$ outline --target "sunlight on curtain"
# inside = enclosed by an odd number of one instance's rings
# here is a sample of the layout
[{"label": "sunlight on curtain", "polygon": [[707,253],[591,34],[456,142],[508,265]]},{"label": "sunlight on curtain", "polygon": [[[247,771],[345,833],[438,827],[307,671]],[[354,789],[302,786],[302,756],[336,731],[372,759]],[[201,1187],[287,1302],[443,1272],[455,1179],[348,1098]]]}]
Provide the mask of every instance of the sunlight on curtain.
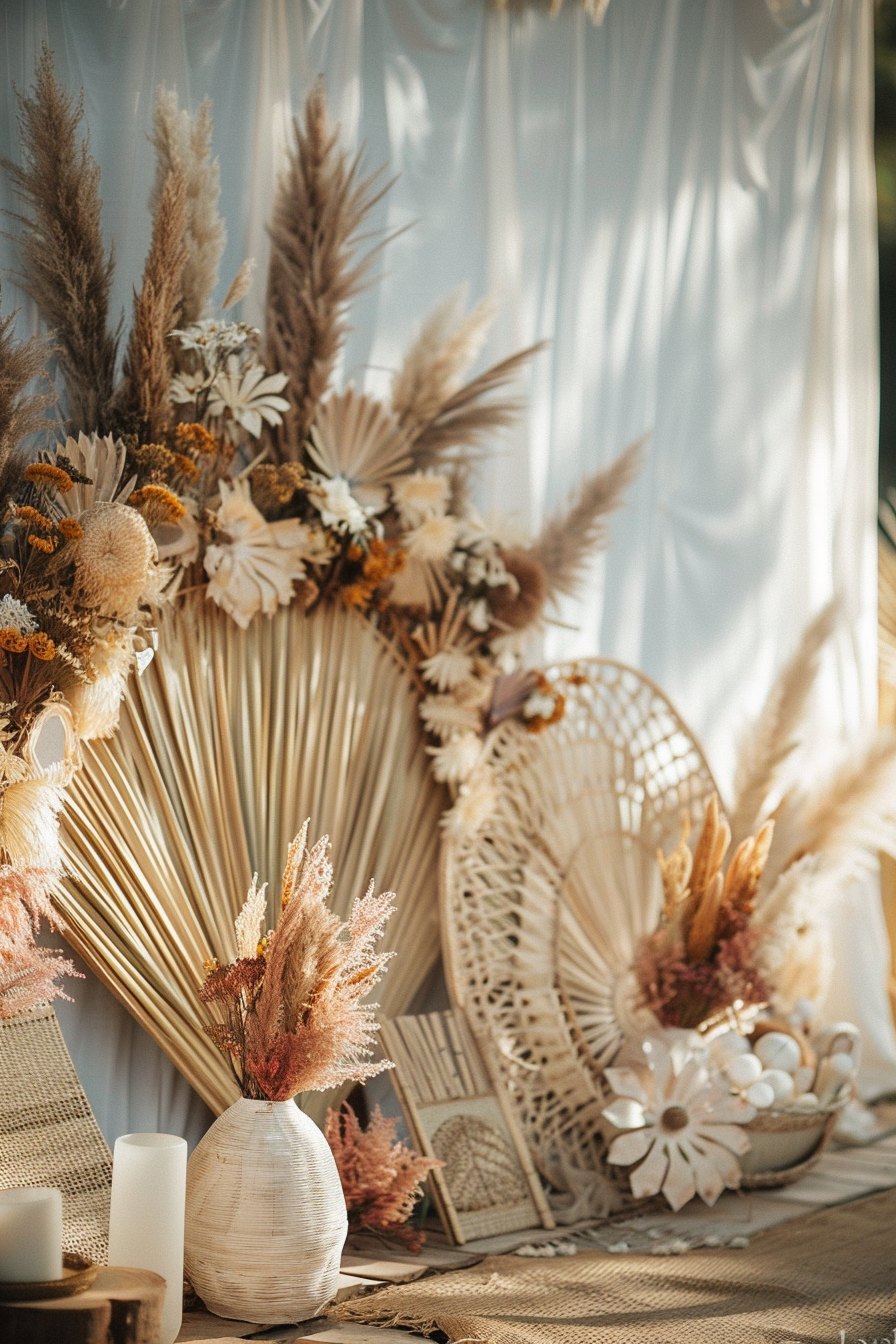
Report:
[{"label": "sunlight on curtain", "polygon": [[[402,231],[379,262],[373,284],[355,308],[342,376],[373,387],[383,384],[423,312],[456,285],[468,283],[472,300],[493,288],[500,306],[486,359],[543,337],[552,342],[528,376],[528,414],[484,473],[480,500],[532,530],[584,472],[608,462],[626,442],[650,432],[649,459],[581,603],[568,603],[544,643],[547,657],[599,652],[634,663],[660,683],[701,738],[723,787],[729,780],[734,743],[805,621],[836,588],[845,595],[849,626],[824,669],[818,752],[875,720],[876,263],[871,145],[871,5],[821,0],[788,30],[775,23],[764,0],[615,0],[599,28],[575,5],[551,22],[538,6],[497,14],[476,0],[5,0],[0,13],[0,153],[15,156],[12,81],[27,86],[43,39],[55,49],[59,75],[72,89],[83,84],[93,151],[103,170],[106,230],[117,242],[116,304],[126,306],[150,236],[145,201],[153,164],[146,136],[156,84],[176,84],[184,102],[213,97],[228,241],[221,294],[246,254],[259,257],[259,279],[242,315],[260,316],[270,196],[289,123],[312,79],[322,72],[348,144],[365,144],[365,162],[401,176],[375,213],[375,226]],[[837,926],[843,968],[829,1010],[861,1020],[868,1041],[866,1087],[877,1091],[896,1085],[896,1044],[885,996],[885,933],[874,883],[850,892]],[[21,300],[7,281],[4,309]],[[0,264],[11,264],[9,244],[1,240]]]}]

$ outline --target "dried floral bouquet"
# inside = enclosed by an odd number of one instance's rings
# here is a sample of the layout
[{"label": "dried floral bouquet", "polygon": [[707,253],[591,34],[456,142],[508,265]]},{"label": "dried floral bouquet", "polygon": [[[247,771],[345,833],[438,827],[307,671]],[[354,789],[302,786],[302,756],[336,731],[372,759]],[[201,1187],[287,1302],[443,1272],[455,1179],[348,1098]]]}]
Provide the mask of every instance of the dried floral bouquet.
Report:
[{"label": "dried floral bouquet", "polygon": [[378,1029],[372,1006],[360,1002],[380,979],[391,953],[374,952],[392,910],[393,893],[373,894],[373,882],[365,896],[355,901],[348,922],[343,924],[326,904],[333,878],[326,836],[306,853],[307,822],[290,847],[282,881],[279,919],[274,930],[265,932],[266,884],[259,888],[255,879],[235,924],[237,957],[223,966],[216,958],[207,961],[200,997],[217,1018],[204,1029],[227,1057],[243,1097],[284,1101],[303,1091],[327,1090],[349,1080],[362,1081],[392,1066],[386,1061],[371,1062],[371,1045]]}]

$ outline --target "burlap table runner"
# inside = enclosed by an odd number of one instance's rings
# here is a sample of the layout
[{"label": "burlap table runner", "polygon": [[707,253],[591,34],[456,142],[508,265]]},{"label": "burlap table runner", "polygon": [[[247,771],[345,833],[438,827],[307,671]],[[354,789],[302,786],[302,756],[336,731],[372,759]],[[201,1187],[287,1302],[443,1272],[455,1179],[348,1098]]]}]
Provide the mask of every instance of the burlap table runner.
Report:
[{"label": "burlap table runner", "polygon": [[861,1340],[893,1343],[896,1326],[896,1189],[799,1219],[755,1237],[744,1250],[700,1250],[672,1258],[586,1253],[544,1261],[508,1256],[489,1258],[474,1268],[395,1287],[344,1304],[334,1312],[344,1320],[411,1327],[426,1333],[438,1327],[453,1341],[476,1341],[481,1344],[708,1344],[860,1344]]}]

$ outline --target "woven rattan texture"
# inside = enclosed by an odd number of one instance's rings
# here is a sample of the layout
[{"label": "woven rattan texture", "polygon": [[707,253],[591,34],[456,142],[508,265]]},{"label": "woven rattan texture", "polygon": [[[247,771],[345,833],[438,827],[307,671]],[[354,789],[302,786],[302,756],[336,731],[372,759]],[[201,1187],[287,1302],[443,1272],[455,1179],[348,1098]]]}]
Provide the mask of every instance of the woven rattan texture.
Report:
[{"label": "woven rattan texture", "polygon": [[0,1188],[48,1186],[60,1189],[63,1197],[63,1249],[82,1254],[99,1263],[107,1262],[112,1158],[81,1087],[52,1008],[48,1007],[0,1021]]},{"label": "woven rattan texture", "polygon": [[791,1344],[859,1344],[860,1339],[889,1339],[896,1320],[896,1189],[793,1222],[756,1237],[746,1250],[701,1250],[670,1258],[584,1254],[537,1261],[509,1256],[490,1258],[471,1269],[398,1287],[344,1304],[337,1312],[345,1320],[443,1330],[450,1340],[493,1344]]},{"label": "woven rattan texture", "polygon": [[675,846],[685,811],[697,822],[715,785],[698,745],[662,693],[638,672],[608,660],[585,660],[552,668],[548,674],[567,699],[564,719],[537,735],[515,721],[503,724],[490,738],[487,754],[500,792],[497,808],[476,836],[446,842],[442,872],[443,942],[452,994],[464,1010],[491,1067],[501,1072],[516,1101],[522,1130],[543,1170],[559,1155],[578,1167],[594,1166],[602,1097],[598,1072],[616,1053],[626,1026],[632,1026],[630,965],[639,939],[656,925],[662,898],[656,850]]}]

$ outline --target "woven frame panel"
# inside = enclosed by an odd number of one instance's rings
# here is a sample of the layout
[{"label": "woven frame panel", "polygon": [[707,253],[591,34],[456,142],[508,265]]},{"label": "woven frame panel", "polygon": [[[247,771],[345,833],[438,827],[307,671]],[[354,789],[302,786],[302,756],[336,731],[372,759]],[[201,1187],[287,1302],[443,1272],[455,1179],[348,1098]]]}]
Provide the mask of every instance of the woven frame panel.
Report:
[{"label": "woven frame panel", "polygon": [[501,725],[488,740],[487,757],[495,772],[500,799],[492,816],[475,836],[445,840],[442,869],[443,942],[450,989],[476,1034],[490,1067],[502,1075],[513,1096],[520,1125],[540,1167],[556,1180],[557,1162],[594,1169],[600,1154],[601,1071],[617,1051],[624,1029],[639,1026],[629,968],[639,939],[655,927],[663,898],[655,850],[671,848],[679,838],[684,812],[697,824],[716,786],[698,744],[662,692],[637,671],[608,660],[594,659],[552,667],[547,674],[567,698],[564,719],[536,735],[514,720]]},{"label": "woven frame panel", "polygon": [[63,1250],[83,1254],[97,1263],[107,1263],[112,1158],[79,1081],[51,1006],[0,1021],[0,1188],[47,1186],[60,1189],[63,1201]]}]

